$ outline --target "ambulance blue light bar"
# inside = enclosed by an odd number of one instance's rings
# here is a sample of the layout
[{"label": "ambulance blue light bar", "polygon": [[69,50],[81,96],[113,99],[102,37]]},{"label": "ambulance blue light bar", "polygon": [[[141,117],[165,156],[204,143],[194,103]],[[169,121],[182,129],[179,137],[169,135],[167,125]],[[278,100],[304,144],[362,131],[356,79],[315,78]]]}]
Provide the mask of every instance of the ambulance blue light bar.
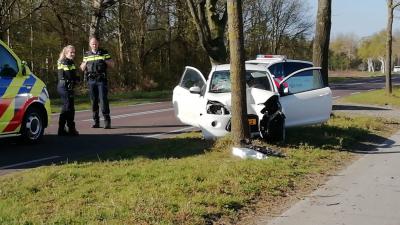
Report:
[{"label": "ambulance blue light bar", "polygon": [[287,57],[283,55],[266,55],[260,54],[255,58],[260,59],[286,59]]}]

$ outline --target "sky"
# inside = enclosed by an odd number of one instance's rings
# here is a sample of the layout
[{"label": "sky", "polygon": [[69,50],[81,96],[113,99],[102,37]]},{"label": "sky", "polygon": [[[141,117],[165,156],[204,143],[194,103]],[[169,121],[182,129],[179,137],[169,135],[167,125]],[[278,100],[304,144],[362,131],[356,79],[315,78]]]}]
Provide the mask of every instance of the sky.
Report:
[{"label": "sky", "polygon": [[[355,33],[359,38],[372,35],[386,28],[387,16],[387,9],[386,0],[332,0],[332,21],[331,36],[334,37],[339,34]],[[316,15],[318,0],[306,0],[309,4],[312,10],[313,15]],[[398,19],[395,19],[393,30],[395,31],[399,23]]]}]

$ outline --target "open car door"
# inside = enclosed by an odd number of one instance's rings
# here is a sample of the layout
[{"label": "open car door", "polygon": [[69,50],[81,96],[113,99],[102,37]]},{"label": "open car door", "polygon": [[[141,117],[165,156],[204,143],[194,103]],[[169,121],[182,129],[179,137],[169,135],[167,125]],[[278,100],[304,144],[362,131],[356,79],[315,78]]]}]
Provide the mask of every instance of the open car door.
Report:
[{"label": "open car door", "polygon": [[204,93],[206,89],[206,81],[202,73],[198,70],[196,68],[187,66],[182,76],[180,83],[174,88],[173,93],[173,104],[176,116],[182,123],[197,127],[199,127],[199,118],[202,111],[201,107],[206,108],[203,104],[203,99]]},{"label": "open car door", "polygon": [[313,67],[311,68],[301,69],[284,78],[280,83],[279,90],[281,96],[280,100],[286,119],[285,123],[286,127],[306,125],[321,123],[327,121],[330,117],[332,109],[332,93],[329,87],[324,86],[320,67]]}]

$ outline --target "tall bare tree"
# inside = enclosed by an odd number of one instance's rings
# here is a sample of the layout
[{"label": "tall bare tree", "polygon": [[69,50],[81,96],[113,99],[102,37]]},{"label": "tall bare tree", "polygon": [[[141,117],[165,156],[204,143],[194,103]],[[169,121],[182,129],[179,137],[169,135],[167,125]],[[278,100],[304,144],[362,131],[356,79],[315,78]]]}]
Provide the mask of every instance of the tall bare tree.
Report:
[{"label": "tall bare tree", "polygon": [[232,133],[235,146],[240,146],[240,141],[249,137],[249,129],[247,119],[246,89],[245,76],[245,66],[243,26],[242,9],[242,0],[227,0],[228,18],[229,43],[230,49],[231,75],[232,99],[231,97],[232,105]]},{"label": "tall bare tree", "polygon": [[313,48],[313,62],[315,66],[319,66],[323,69],[321,71],[323,76],[324,84],[328,87],[328,70],[329,62],[328,64],[329,56],[329,48],[331,25],[331,6],[332,0],[318,0],[318,7],[317,18],[316,29]]},{"label": "tall bare tree", "polygon": [[209,56],[210,60],[213,65],[225,63],[227,60],[227,53],[225,44],[224,40],[225,30],[227,19],[226,0],[186,0],[189,8],[198,33],[200,43],[203,48]]},{"label": "tall bare tree", "polygon": [[115,4],[117,2],[114,0],[93,0],[92,4],[93,8],[93,13],[91,21],[90,30],[90,35],[93,35],[97,37],[100,37],[100,23],[101,21],[104,17],[105,10]]},{"label": "tall bare tree", "polygon": [[[17,23],[23,20],[28,18],[35,12],[43,8],[44,6],[44,0],[40,0],[33,2],[34,1],[26,2],[22,2],[18,0],[0,0],[0,39],[4,40],[9,39],[8,34],[9,36],[9,29],[12,27],[17,25]],[[21,5],[25,5],[24,4],[28,5],[29,4],[31,5],[30,10],[29,10],[25,12],[21,9]],[[13,12],[16,11],[17,17],[13,17]]]},{"label": "tall bare tree", "polygon": [[385,89],[387,94],[392,94],[392,44],[393,40],[392,39],[392,35],[393,17],[393,13],[394,9],[400,5],[400,3],[398,2],[393,2],[393,0],[387,0],[387,13],[388,11],[386,34],[386,67],[385,65],[386,71],[386,85]]}]

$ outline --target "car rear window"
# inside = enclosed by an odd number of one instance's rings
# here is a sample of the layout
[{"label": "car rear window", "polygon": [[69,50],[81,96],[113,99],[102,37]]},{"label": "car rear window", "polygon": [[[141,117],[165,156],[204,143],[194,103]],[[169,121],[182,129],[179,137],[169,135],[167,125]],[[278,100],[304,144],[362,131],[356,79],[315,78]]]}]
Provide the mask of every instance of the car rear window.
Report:
[{"label": "car rear window", "polygon": [[[212,76],[212,79],[210,83],[210,92],[213,93],[226,93],[231,92],[230,70],[225,70],[223,71],[215,71]],[[266,71],[253,71],[247,70],[246,73],[246,82],[248,86],[252,88],[256,88],[266,90],[271,90],[271,87]]]}]

